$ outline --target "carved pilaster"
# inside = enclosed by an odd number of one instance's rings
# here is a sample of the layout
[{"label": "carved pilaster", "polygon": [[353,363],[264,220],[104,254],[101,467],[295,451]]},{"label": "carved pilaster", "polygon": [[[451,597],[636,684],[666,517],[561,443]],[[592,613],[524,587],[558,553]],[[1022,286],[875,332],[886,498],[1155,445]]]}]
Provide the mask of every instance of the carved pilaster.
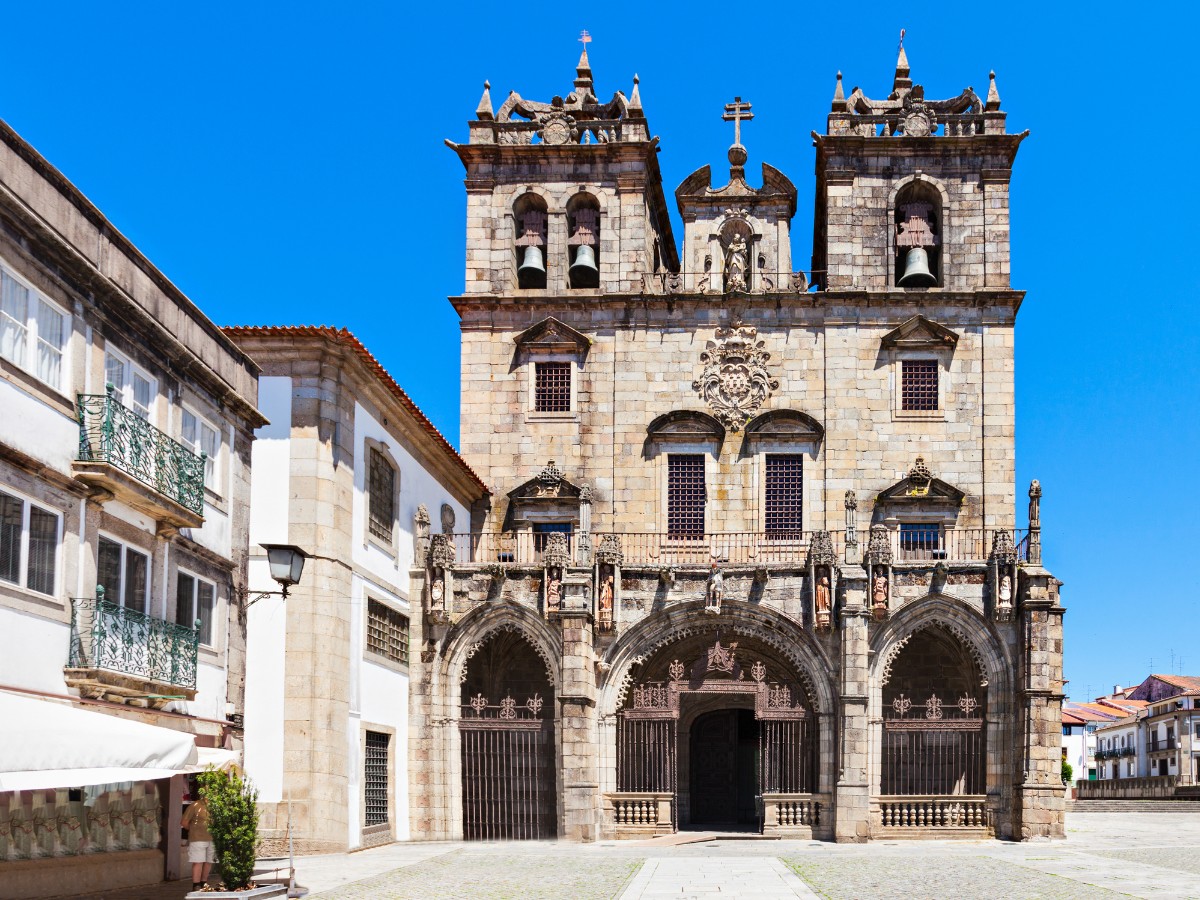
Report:
[{"label": "carved pilaster", "polygon": [[845,559],[846,564],[854,562],[858,553],[859,537],[857,527],[857,513],[858,505],[855,490],[846,490],[844,503],[845,509],[845,524],[846,536]]}]

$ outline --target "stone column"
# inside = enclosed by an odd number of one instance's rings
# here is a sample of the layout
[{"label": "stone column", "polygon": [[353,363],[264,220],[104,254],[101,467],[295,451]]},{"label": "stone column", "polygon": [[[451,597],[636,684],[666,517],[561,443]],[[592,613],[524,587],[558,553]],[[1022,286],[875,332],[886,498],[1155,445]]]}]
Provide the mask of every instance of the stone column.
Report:
[{"label": "stone column", "polygon": [[1014,832],[1024,840],[1040,837],[1064,838],[1065,788],[1061,780],[1061,713],[1063,697],[1062,668],[1062,618],[1065,611],[1059,602],[1058,581],[1043,568],[1022,570],[1021,647],[1022,661],[1018,691],[1018,734],[1023,745],[1017,749],[1024,759],[1023,774],[1016,791],[1014,816],[1016,820]]},{"label": "stone column", "polygon": [[596,717],[596,693],[593,645],[593,625],[589,597],[590,580],[575,576],[564,578],[563,604],[558,617],[562,632],[562,683],[559,696],[560,706],[560,836],[568,840],[593,841],[598,837],[599,784],[598,731]]},{"label": "stone column", "polygon": [[861,568],[855,567],[843,575],[844,594],[841,612],[840,645],[840,712],[841,718],[837,760],[838,772],[835,797],[834,836],[837,842],[865,842],[869,836],[870,790],[868,774],[869,718],[868,677],[868,632],[869,612],[866,604],[867,588],[865,574]]}]

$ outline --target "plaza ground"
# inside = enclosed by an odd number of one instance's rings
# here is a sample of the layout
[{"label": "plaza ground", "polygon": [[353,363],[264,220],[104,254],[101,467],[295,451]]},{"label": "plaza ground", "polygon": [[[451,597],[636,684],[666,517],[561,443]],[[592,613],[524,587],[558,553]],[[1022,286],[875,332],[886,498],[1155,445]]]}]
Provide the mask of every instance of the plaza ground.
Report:
[{"label": "plaza ground", "polygon": [[[311,898],[357,900],[485,900],[570,898],[574,900],[651,900],[668,897],[836,898],[906,897],[957,900],[977,898],[1106,898],[1113,897],[1200,898],[1200,814],[1073,814],[1067,818],[1068,840],[1024,843],[927,841],[843,845],[805,841],[719,840],[675,845],[644,842],[411,843],[346,854],[302,858],[297,862],[298,881],[309,889]],[[189,885],[181,883],[116,894],[78,895],[115,900],[179,900]]]}]

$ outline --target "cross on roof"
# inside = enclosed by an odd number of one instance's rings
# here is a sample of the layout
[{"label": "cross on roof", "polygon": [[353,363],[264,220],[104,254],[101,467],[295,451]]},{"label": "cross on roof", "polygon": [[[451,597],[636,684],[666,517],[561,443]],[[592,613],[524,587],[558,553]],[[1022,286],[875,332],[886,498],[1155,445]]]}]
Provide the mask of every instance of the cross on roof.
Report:
[{"label": "cross on roof", "polygon": [[584,48],[586,51],[586,43],[592,42],[592,38],[587,30],[581,31],[581,36],[578,40],[584,44]]},{"label": "cross on roof", "polygon": [[740,145],[740,126],[742,121],[750,121],[754,117],[751,111],[751,103],[741,101],[740,96],[736,96],[734,102],[725,104],[725,111],[722,117],[724,121],[733,121],[735,125],[735,145]]}]

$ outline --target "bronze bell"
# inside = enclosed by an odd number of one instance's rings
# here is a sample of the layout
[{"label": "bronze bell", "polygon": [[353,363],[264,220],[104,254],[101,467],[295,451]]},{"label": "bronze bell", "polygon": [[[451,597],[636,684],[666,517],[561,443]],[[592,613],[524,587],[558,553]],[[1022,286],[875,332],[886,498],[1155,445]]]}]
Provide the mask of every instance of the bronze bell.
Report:
[{"label": "bronze bell", "polygon": [[908,250],[905,260],[904,272],[897,284],[902,287],[927,287],[936,286],[937,280],[929,268],[928,252],[922,247],[914,247]]},{"label": "bronze bell", "polygon": [[596,288],[599,284],[599,275],[593,248],[589,245],[584,244],[579,246],[576,252],[574,261],[569,270],[571,286],[575,288]]},{"label": "bronze bell", "polygon": [[534,245],[526,247],[522,262],[518,269],[518,283],[520,288],[545,288],[547,278],[541,247]]}]

